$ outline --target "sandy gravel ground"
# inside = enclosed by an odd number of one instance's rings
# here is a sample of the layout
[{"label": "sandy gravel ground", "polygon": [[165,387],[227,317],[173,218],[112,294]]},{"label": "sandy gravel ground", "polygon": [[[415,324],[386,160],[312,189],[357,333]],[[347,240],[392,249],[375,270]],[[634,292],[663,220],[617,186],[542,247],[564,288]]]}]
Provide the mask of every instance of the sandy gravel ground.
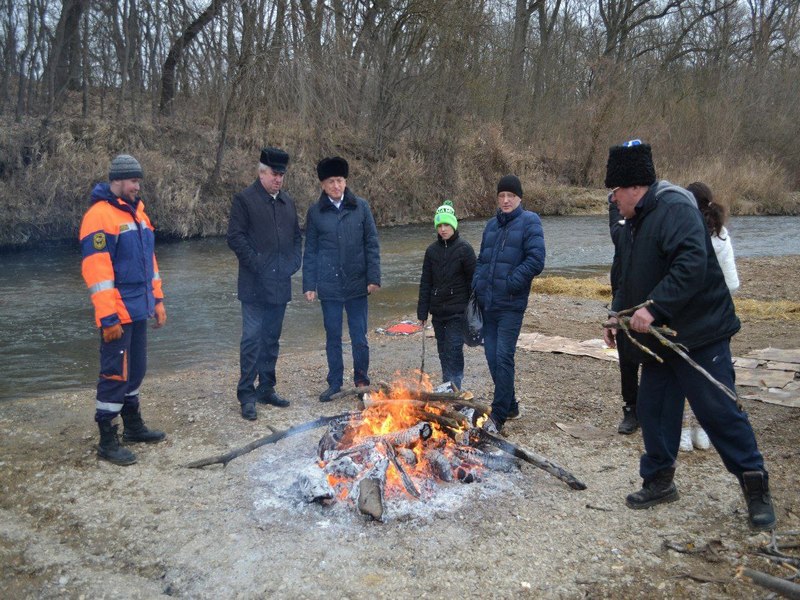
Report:
[{"label": "sandy gravel ground", "polygon": [[[768,592],[734,576],[738,565],[784,576],[791,572],[757,555],[769,536],[751,532],[746,526],[746,508],[737,484],[713,450],[680,455],[677,479],[681,501],[643,511],[627,510],[623,496],[639,487],[638,460],[642,448],[640,435],[620,436],[615,431],[621,415],[617,365],[584,357],[517,352],[518,384],[524,418],[507,425],[508,438],[560,463],[589,486],[576,492],[543,471],[527,465],[514,474],[490,473],[481,483],[442,486],[424,502],[401,498],[389,502],[386,523],[367,522],[345,503],[330,507],[303,504],[292,487],[296,472],[312,462],[320,430],[248,453],[223,468],[185,469],[186,462],[233,449],[268,433],[268,424],[280,428],[356,408],[354,399],[321,405],[316,396],[326,385],[322,344],[316,352],[280,356],[278,390],[294,401],[289,409],[260,408],[257,422],[241,420],[235,398],[237,356],[209,357],[209,366],[146,380],[142,408],[147,422],[168,431],[164,444],[135,447],[139,462],[125,469],[95,459],[92,388],[0,404],[0,589],[6,598],[151,598],[163,595],[190,598],[422,598],[483,597],[512,598],[765,598]],[[781,532],[800,529],[800,410],[745,401],[770,472]],[[594,300],[532,296],[524,330],[583,339],[599,337],[605,308]],[[790,258],[741,260],[742,297],[798,300],[800,259]],[[420,366],[420,336],[390,337],[372,335],[372,379],[389,381]],[[765,347],[800,348],[800,323],[750,319],[733,342],[734,355]],[[490,396],[488,371],[480,348],[467,350],[467,385],[480,400]],[[599,439],[579,441],[556,427],[555,422],[598,427]],[[438,375],[438,361],[429,340],[426,367]]]}]

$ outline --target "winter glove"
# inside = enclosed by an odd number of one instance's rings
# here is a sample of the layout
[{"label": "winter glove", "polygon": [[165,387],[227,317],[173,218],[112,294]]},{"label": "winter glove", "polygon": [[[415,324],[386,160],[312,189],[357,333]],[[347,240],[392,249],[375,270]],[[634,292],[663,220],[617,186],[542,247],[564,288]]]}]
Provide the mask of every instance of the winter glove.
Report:
[{"label": "winter glove", "polygon": [[123,328],[121,324],[117,323],[117,324],[107,327],[102,328],[103,341],[106,343],[122,338],[123,334]]},{"label": "winter glove", "polygon": [[155,305],[154,311],[155,321],[154,328],[159,328],[163,326],[166,322],[167,318],[165,307],[163,302],[160,302]]}]

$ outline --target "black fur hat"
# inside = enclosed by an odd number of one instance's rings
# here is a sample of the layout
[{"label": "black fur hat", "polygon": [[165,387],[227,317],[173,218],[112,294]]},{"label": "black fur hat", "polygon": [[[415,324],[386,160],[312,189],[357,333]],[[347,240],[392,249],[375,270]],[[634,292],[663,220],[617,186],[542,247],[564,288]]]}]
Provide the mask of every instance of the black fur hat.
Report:
[{"label": "black fur hat", "polygon": [[330,157],[320,160],[317,166],[317,171],[320,182],[330,177],[340,177],[347,178],[349,173],[349,166],[346,160],[338,156],[336,157]]},{"label": "black fur hat", "polygon": [[651,185],[657,180],[651,152],[651,145],[643,143],[639,140],[633,140],[620,145],[610,147],[606,170],[605,184],[606,188],[628,187],[640,185],[645,186]]},{"label": "black fur hat", "polygon": [[289,154],[280,149],[272,147],[268,147],[261,150],[260,163],[270,167],[274,172],[282,174],[286,172],[289,160]]}]

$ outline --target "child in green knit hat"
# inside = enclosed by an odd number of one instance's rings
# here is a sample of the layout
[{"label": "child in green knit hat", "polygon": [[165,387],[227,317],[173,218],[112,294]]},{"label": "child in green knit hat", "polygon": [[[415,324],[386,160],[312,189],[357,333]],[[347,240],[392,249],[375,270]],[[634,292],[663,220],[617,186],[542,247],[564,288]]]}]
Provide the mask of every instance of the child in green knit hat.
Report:
[{"label": "child in green knit hat", "polygon": [[437,208],[434,218],[438,238],[426,249],[420,281],[417,314],[420,324],[424,325],[430,312],[437,342],[437,348],[441,365],[443,382],[449,382],[460,390],[462,385],[464,366],[463,343],[463,329],[464,312],[470,295],[472,278],[475,270],[476,258],[473,248],[467,241],[460,238],[458,232],[458,221],[451,201],[446,201]]}]

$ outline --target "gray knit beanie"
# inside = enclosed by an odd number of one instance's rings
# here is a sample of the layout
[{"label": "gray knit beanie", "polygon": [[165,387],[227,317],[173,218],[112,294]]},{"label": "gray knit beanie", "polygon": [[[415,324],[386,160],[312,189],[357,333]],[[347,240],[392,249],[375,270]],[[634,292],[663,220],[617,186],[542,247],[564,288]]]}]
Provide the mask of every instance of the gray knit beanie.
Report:
[{"label": "gray knit beanie", "polygon": [[130,179],[143,178],[143,172],[140,163],[130,155],[122,154],[117,156],[112,160],[109,172],[109,181]]}]

